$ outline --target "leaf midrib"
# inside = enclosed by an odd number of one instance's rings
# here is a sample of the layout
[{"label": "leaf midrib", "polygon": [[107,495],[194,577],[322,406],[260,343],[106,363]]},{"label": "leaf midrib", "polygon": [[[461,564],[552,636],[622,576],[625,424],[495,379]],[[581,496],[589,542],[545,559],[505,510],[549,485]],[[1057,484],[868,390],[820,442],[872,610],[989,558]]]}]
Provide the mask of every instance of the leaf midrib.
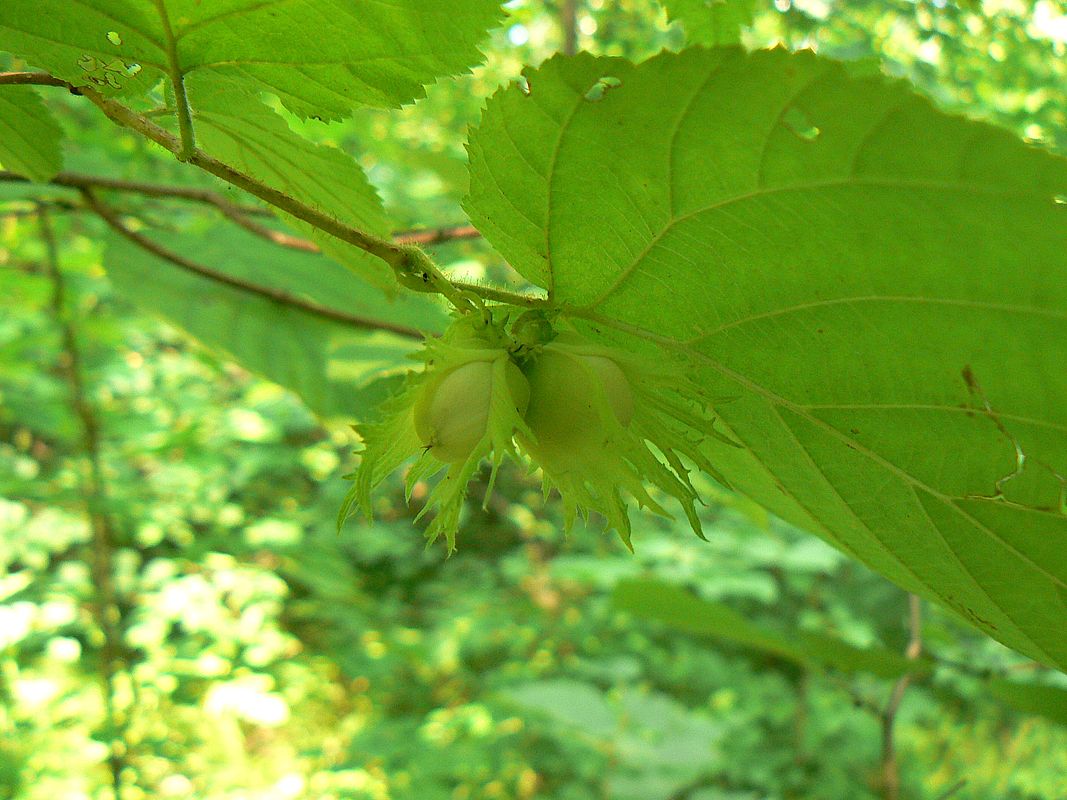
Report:
[{"label": "leaf midrib", "polygon": [[998,412],[994,415],[990,412],[979,408],[938,404],[908,403],[816,403],[797,406],[813,411],[817,410],[900,411],[931,411],[966,414],[979,414],[983,416],[1027,424],[1067,433],[1067,425],[1017,414]]},{"label": "leaf midrib", "polygon": [[857,295],[806,302],[749,315],[731,321],[679,343],[686,345],[698,344],[728,330],[748,324],[752,322],[790,314],[803,310],[855,303],[907,303],[954,306],[965,308],[998,311],[1019,314],[1029,314],[1067,321],[1067,311],[1014,304],[958,298],[934,297],[925,297],[917,295]]},{"label": "leaf midrib", "polygon": [[591,301],[579,308],[592,311],[622,287],[656,245],[677,225],[704,214],[757,198],[796,192],[809,192],[829,188],[848,188],[861,187],[885,189],[900,189],[987,195],[1001,197],[1035,199],[1033,190],[1009,189],[980,184],[970,184],[951,181],[898,180],[876,177],[866,178],[853,176],[772,187],[760,187],[746,193],[722,199],[693,210],[683,215],[672,217],[658,234],[654,236],[632,262],[620,271],[616,279]]}]

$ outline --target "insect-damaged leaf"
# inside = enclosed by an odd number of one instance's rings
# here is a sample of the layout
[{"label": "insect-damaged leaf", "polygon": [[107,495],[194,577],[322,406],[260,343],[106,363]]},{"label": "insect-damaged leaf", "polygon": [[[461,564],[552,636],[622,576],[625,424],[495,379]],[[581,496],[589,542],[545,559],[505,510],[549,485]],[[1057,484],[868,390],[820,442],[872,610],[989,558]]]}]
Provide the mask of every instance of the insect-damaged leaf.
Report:
[{"label": "insect-damaged leaf", "polygon": [[[941,113],[901,84],[876,76],[851,77],[846,66],[805,53],[691,50],[642,63],[586,56],[554,59],[527,75],[529,92],[511,86],[492,98],[470,143],[472,178],[468,212],[486,236],[525,277],[547,289],[589,336],[634,349],[665,348],[688,357],[709,395],[736,398],[716,409],[744,449],[709,444],[708,451],[729,482],[786,518],[805,526],[901,585],[940,602],[997,639],[1045,663],[1067,668],[1067,370],[1067,207],[1054,199],[1067,193],[1067,161],[1023,144],[1005,131]],[[586,94],[607,76],[617,83],[594,102]]]},{"label": "insect-damaged leaf", "polygon": [[[497,0],[390,0],[349,0],[341,4],[330,0],[229,0],[209,2],[198,0],[165,0],[161,3],[132,0],[5,0],[0,5],[0,39],[7,50],[79,86],[89,85],[107,93],[144,91],[173,68],[209,80],[214,76],[242,82],[247,90],[273,92],[295,114],[333,119],[347,116],[355,105],[396,106],[423,95],[423,86],[441,76],[462,72],[480,60],[477,44],[501,15]],[[169,46],[167,27],[173,33],[174,47]]]}]

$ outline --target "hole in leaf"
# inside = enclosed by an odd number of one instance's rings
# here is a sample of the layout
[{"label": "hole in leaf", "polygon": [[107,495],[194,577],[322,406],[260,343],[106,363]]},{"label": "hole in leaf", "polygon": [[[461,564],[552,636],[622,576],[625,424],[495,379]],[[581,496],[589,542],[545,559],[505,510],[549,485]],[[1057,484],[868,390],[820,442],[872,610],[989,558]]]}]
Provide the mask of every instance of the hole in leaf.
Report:
[{"label": "hole in leaf", "polygon": [[520,90],[524,95],[529,96],[531,93],[531,87],[528,79],[526,75],[520,75],[517,81],[518,86]]},{"label": "hole in leaf", "polygon": [[809,141],[815,140],[821,133],[820,129],[812,123],[804,111],[796,107],[791,107],[783,116],[783,123],[796,135],[800,138]]},{"label": "hole in leaf", "polygon": [[601,100],[609,89],[615,88],[621,85],[621,80],[613,76],[603,76],[584,94],[584,99],[591,102],[596,102]]},{"label": "hole in leaf", "polygon": [[120,46],[122,43],[122,39],[118,32],[114,31],[110,31],[106,33],[106,37],[110,43],[116,46]]},{"label": "hole in leaf", "polygon": [[133,63],[126,66],[125,73],[130,77],[136,76],[140,72],[142,68],[139,64]]},{"label": "hole in leaf", "polygon": [[1057,204],[1067,205],[1067,194],[1059,194],[1053,196],[1053,202]]}]

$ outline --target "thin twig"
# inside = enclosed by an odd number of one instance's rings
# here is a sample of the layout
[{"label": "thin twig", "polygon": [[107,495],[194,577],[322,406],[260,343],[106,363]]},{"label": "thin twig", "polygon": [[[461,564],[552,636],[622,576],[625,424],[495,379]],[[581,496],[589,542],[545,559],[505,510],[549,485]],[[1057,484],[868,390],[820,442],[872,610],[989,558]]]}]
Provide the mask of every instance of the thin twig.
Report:
[{"label": "thin twig", "polygon": [[[84,187],[110,190],[140,194],[151,197],[171,198],[219,206],[226,205],[247,216],[274,216],[269,209],[257,205],[237,203],[210,189],[127,180],[72,172],[60,172],[50,180],[50,184],[76,189]],[[32,183],[29,179],[14,172],[0,170],[0,182]]]},{"label": "thin twig", "polygon": [[20,72],[0,72],[0,85],[41,85],[68,88],[72,93],[79,94],[80,92],[66,81],[47,73],[24,71]]},{"label": "thin twig", "polygon": [[935,800],[947,800],[950,798],[966,786],[968,782],[965,778],[960,780],[943,793],[938,796]]},{"label": "thin twig", "polygon": [[98,215],[116,232],[143,249],[183,269],[208,279],[312,314],[327,319],[363,329],[388,331],[406,337],[421,340],[425,335],[417,329],[386,321],[359,316],[295,296],[287,292],[241,279],[195,262],[160,245],[125,225],[117,213],[97,197],[91,189],[83,188],[82,193],[88,208]]},{"label": "thin twig", "polygon": [[312,241],[291,235],[268,227],[256,222],[243,213],[238,207],[221,198],[217,198],[213,203],[223,215],[242,228],[277,245],[310,253],[321,253],[321,248]]},{"label": "thin twig", "polygon": [[15,219],[31,217],[35,219],[39,216],[39,207],[43,206],[56,213],[77,212],[84,210],[80,205],[59,199],[50,200],[36,200],[33,207],[25,208],[0,208],[0,219]]},{"label": "thin twig", "polygon": [[[320,252],[320,248],[313,242],[259,225],[247,218],[254,216],[275,217],[268,208],[255,205],[238,203],[213,190],[201,188],[142,182],[70,172],[60,172],[51,180],[50,184],[76,189],[87,187],[139,194],[151,197],[170,198],[212,205],[232,221],[256,234],[283,246],[310,252]],[[407,230],[393,234],[393,241],[398,244],[428,246],[458,240],[480,238],[481,232],[469,223],[432,228]],[[31,183],[29,179],[10,171],[0,170],[0,182]]]},{"label": "thin twig", "polygon": [[[460,311],[467,312],[475,307],[466,295],[446,278],[437,265],[417,246],[394,243],[353,227],[232,167],[200,150],[194,148],[185,161],[245,191],[335,237],[380,258],[392,267],[403,285],[422,291],[440,293]],[[89,87],[76,87],[64,82],[67,87],[87,98],[116,124],[131,129],[177,156],[185,156],[182,140],[142,115]],[[54,80],[42,81],[42,85],[58,85]]]},{"label": "thin twig", "polygon": [[[402,246],[394,244],[352,227],[310,206],[233,168],[198,149],[194,149],[187,162],[241,189],[346,242],[377,256],[396,268],[407,265],[410,260],[410,252]],[[77,87],[47,75],[46,80],[36,81],[43,85],[64,86],[88,99],[116,124],[131,129],[175,155],[182,153],[182,141],[165,129],[125,106],[89,87]],[[22,80],[24,84],[34,80]]]},{"label": "thin twig", "polygon": [[457,240],[481,238],[481,232],[473,226],[468,224],[463,224],[427,229],[418,229],[394,233],[393,240],[398,243],[428,246]]},{"label": "thin twig", "polygon": [[[153,197],[170,198],[208,204],[216,207],[225,214],[274,217],[273,212],[262,206],[238,203],[211,189],[135,181],[71,172],[60,172],[49,182],[55,185],[77,189],[86,187],[133,193]],[[481,238],[480,230],[469,224],[457,224],[432,228],[420,228],[393,233],[393,241],[398,244],[415,244],[425,246],[457,240]],[[32,183],[29,179],[14,172],[0,170],[0,182]],[[298,240],[303,243],[296,245],[297,249],[308,249],[318,246],[306,240]]]},{"label": "thin twig", "polygon": [[[381,239],[351,226],[245,174],[195,148],[188,162],[337,238],[380,258],[393,268],[401,285],[418,291],[439,293],[458,309],[465,312],[475,309],[469,295],[534,307],[544,305],[545,301],[473,284],[453,283],[418,246]],[[42,77],[36,74],[28,78],[20,78],[21,82],[53,86],[64,86],[88,99],[116,124],[131,129],[176,155],[182,152],[182,144],[178,137],[134,111],[88,87],[77,87],[48,75]],[[0,73],[0,84],[5,76],[13,73]]]},{"label": "thin twig", "polygon": [[[882,730],[882,795],[885,800],[900,800],[900,778],[895,746],[894,729],[897,714],[906,692],[913,678],[913,673],[907,672],[898,679],[893,688],[888,702],[881,716]],[[919,659],[922,653],[922,631],[921,600],[917,595],[909,594],[909,639],[905,652],[907,659],[913,662]]]},{"label": "thin twig", "polygon": [[577,12],[578,0],[562,0],[560,11],[560,22],[563,32],[563,46],[562,51],[565,55],[572,56],[577,52]]},{"label": "thin twig", "polygon": [[23,260],[0,261],[0,269],[7,271],[20,272],[35,275],[39,275],[46,272],[41,266],[40,261]]},{"label": "thin twig", "polygon": [[122,647],[122,616],[116,600],[112,554],[115,546],[116,532],[107,508],[107,495],[101,457],[100,426],[85,391],[81,351],[68,310],[64,278],[60,269],[57,245],[48,210],[42,205],[38,210],[40,234],[45,245],[45,266],[53,285],[51,307],[61,332],[65,358],[61,364],[68,387],[73,408],[82,428],[82,442],[87,460],[87,467],[83,476],[87,514],[91,528],[91,569],[95,591],[94,614],[103,635],[101,658],[106,730],[109,741],[109,762],[114,798],[120,800],[122,793],[122,774],[126,767],[124,733],[124,721],[119,718],[114,705],[116,676],[123,667],[120,655]]}]

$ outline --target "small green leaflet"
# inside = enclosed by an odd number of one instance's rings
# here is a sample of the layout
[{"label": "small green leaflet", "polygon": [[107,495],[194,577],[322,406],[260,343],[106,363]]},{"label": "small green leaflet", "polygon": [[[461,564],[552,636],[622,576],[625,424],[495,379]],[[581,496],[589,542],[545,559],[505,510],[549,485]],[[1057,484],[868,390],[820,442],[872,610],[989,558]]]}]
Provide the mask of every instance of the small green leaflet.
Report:
[{"label": "small green leaflet", "polygon": [[[492,98],[471,141],[470,217],[516,269],[547,292],[589,336],[638,351],[665,348],[687,357],[709,396],[733,398],[716,409],[744,450],[708,445],[708,454],[734,486],[787,519],[814,532],[911,591],[935,599],[996,639],[1045,663],[1067,669],[1067,369],[1067,204],[1067,160],[1024,144],[1005,131],[941,113],[902,84],[877,76],[852,76],[846,66],[810,54],[695,49],[642,63],[583,55],[553,59]],[[594,101],[586,94],[607,76],[619,83]]]},{"label": "small green leaflet", "polygon": [[247,90],[273,92],[298,115],[335,119],[347,116],[355,105],[396,106],[423,95],[423,86],[442,76],[460,73],[480,60],[477,44],[502,16],[498,0],[391,0],[387,4],[376,0],[209,0],[4,0],[0,5],[0,43],[16,55],[79,86],[90,85],[106,93],[142,92],[175,67],[179,73],[241,81]]},{"label": "small green leaflet", "polygon": [[686,32],[688,40],[694,44],[721,45],[735,44],[739,42],[741,29],[752,23],[756,7],[756,0],[661,0],[670,20],[681,22]]},{"label": "small green leaflet", "polygon": [[62,134],[61,129],[35,90],[28,86],[2,86],[0,90],[0,166],[37,182],[47,182],[62,169],[62,155],[60,145]]}]

